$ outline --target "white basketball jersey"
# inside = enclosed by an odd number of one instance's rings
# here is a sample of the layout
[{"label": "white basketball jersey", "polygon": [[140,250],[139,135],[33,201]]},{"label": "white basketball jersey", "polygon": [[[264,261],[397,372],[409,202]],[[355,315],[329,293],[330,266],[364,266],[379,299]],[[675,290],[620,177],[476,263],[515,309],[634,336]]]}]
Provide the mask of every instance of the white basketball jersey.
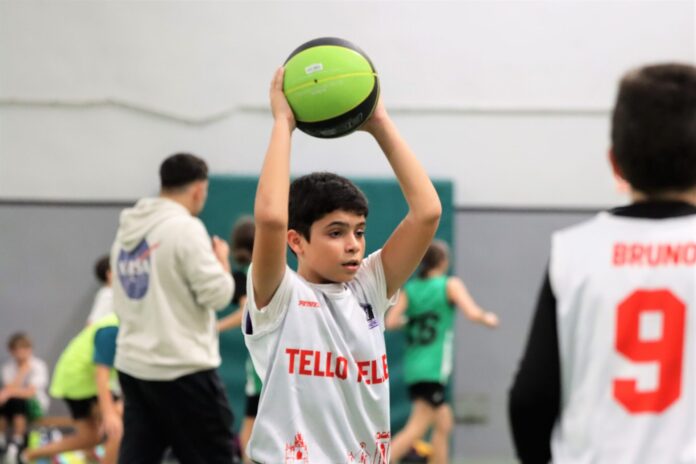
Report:
[{"label": "white basketball jersey", "polygon": [[388,464],[390,436],[389,397],[389,378],[383,329],[384,314],[390,303],[386,296],[386,285],[379,251],[364,260],[355,278],[347,284],[311,284],[288,268],[280,285],[268,306],[259,311],[254,304],[252,278],[248,283],[248,302],[245,311],[245,340],[257,371],[263,382],[258,413],[247,450],[251,459],[259,463],[335,463],[362,462],[370,464]]},{"label": "white basketball jersey", "polygon": [[600,213],[592,220],[553,235],[550,264],[550,280],[557,302],[557,321],[562,387],[561,415],[552,434],[552,452],[554,464],[661,464],[696,463],[696,361],[694,340],[696,333],[696,215],[654,220]]}]

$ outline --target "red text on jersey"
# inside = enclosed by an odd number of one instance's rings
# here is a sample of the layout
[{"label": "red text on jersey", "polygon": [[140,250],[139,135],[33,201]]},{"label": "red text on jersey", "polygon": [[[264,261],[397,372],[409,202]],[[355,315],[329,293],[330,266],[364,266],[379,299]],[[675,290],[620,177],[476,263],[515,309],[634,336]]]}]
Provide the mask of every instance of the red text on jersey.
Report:
[{"label": "red text on jersey", "polygon": [[651,267],[676,265],[691,266],[696,265],[696,242],[686,242],[684,243],[615,243],[613,247],[612,260],[612,265],[617,267],[624,266],[646,266]]},{"label": "red text on jersey", "polygon": [[[285,352],[288,357],[288,374],[333,378],[345,380],[351,376],[349,362],[346,357],[329,352],[295,348],[286,348]],[[389,377],[386,353],[380,359],[366,360],[355,361],[356,382],[370,385],[384,383]]]}]

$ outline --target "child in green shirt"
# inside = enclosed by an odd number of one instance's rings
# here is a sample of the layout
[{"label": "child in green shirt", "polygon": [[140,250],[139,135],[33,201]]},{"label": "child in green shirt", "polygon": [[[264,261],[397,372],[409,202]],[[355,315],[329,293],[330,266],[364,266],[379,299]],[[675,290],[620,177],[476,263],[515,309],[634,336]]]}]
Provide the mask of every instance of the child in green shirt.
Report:
[{"label": "child in green shirt", "polygon": [[93,448],[102,441],[102,429],[106,436],[103,464],[116,464],[119,446],[123,432],[121,403],[113,397],[112,386],[116,379],[113,365],[116,349],[116,339],[118,332],[118,318],[111,314],[84,328],[69,344],[60,357],[56,366],[49,393],[54,397],[63,399],[67,404],[74,422],[75,433],[66,437],[59,441],[38,448],[25,451],[20,462],[27,462],[37,458],[53,456],[66,451]]}]

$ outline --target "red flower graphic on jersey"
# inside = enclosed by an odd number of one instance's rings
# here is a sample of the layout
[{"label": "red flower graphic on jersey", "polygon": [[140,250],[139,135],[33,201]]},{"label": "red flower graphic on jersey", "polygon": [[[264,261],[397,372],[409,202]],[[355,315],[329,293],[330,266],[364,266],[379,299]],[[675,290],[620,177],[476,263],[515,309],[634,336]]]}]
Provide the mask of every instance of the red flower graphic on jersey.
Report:
[{"label": "red flower graphic on jersey", "polygon": [[293,444],[286,444],[285,453],[285,463],[297,463],[308,464],[309,462],[307,445],[306,445],[300,432],[295,435]]}]

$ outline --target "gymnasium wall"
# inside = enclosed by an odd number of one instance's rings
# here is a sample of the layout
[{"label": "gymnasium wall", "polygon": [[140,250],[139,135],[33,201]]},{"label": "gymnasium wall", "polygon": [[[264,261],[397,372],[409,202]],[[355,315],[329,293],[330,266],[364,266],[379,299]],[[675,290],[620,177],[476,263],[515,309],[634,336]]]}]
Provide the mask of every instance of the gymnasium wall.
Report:
[{"label": "gymnasium wall", "polygon": [[[606,166],[608,111],[614,98],[616,79],[629,67],[657,60],[693,61],[696,57],[695,8],[692,0],[633,0],[599,1],[569,0],[422,1],[183,1],[4,0],[0,10],[0,198],[123,200],[141,196],[150,190],[160,158],[175,150],[191,150],[206,156],[216,173],[257,174],[270,128],[266,93],[272,72],[298,44],[315,37],[330,35],[350,38],[367,51],[380,71],[384,98],[405,135],[434,177],[452,177],[457,184],[456,204],[463,206],[516,206],[597,207],[619,201]],[[385,176],[390,170],[365,133],[335,141],[320,141],[297,135],[292,170],[297,173],[318,169],[332,169],[354,176]]]},{"label": "gymnasium wall", "polygon": [[[32,339],[35,354],[46,361],[52,369],[66,345],[84,326],[99,284],[93,272],[94,263],[98,257],[108,253],[115,236],[119,212],[127,204],[53,204],[0,202],[0,359],[2,363],[9,358],[6,343],[10,335],[17,331],[26,331]],[[68,415],[67,409],[60,401],[52,400],[51,413]]]}]

